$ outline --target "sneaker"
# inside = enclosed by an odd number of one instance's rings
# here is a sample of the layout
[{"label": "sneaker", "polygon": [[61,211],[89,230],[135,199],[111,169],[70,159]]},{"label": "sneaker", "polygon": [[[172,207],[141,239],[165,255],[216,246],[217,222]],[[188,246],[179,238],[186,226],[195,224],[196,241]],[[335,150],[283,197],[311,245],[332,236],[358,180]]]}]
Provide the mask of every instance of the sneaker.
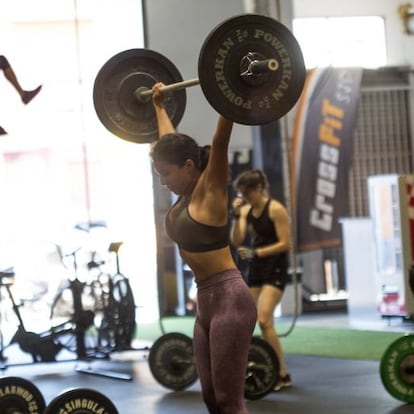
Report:
[{"label": "sneaker", "polygon": [[42,84],[35,89],[30,91],[24,91],[22,98],[22,100],[24,104],[28,104],[40,91],[42,87]]},{"label": "sneaker", "polygon": [[288,388],[292,386],[292,382],[291,378],[289,374],[287,374],[284,376],[279,378],[279,380],[275,386],[274,389],[274,391],[279,391],[284,388]]},{"label": "sneaker", "polygon": [[7,133],[4,129],[4,128],[0,126],[0,135],[6,135]]}]

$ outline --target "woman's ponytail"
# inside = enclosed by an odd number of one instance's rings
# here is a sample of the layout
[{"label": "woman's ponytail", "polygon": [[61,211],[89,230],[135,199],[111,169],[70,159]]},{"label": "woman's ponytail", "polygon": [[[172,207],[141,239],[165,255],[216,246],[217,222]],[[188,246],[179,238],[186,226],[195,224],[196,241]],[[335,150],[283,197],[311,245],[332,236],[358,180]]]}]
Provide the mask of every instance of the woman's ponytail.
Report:
[{"label": "woman's ponytail", "polygon": [[200,151],[200,163],[199,167],[200,171],[204,171],[207,165],[209,157],[211,146],[212,145],[205,145],[199,147]]}]

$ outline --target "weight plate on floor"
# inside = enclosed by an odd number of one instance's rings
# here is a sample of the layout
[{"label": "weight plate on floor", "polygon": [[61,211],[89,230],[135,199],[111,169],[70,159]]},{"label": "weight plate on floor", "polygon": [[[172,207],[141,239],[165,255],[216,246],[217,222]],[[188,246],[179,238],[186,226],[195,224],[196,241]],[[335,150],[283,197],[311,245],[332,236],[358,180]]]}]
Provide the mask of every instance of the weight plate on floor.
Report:
[{"label": "weight plate on floor", "polygon": [[[135,97],[135,90],[139,88],[151,89],[156,82],[162,82],[166,85],[183,81],[180,73],[173,63],[157,52],[147,49],[131,49],[119,53],[108,60],[99,71],[94,82],[93,95],[94,106],[99,119],[108,130],[124,140],[139,143],[149,143],[155,141],[158,137],[158,130],[156,118],[151,95],[142,102]],[[177,126],[183,116],[186,104],[186,93],[184,89],[173,92],[164,102],[166,109],[174,126]]]},{"label": "weight plate on floor", "polygon": [[149,353],[149,367],[154,377],[159,383],[167,388],[177,391],[182,390],[192,385],[196,380],[198,376],[194,360],[192,339],[184,334],[172,332],[164,335],[157,339],[152,346]]},{"label": "weight plate on floor", "polygon": [[380,373],[382,382],[387,391],[396,399],[409,403],[414,403],[414,335],[407,335],[398,339],[391,344],[384,353],[380,362]]},{"label": "weight plate on floor", "polygon": [[95,414],[99,413],[106,414],[119,414],[118,410],[108,397],[97,391],[92,389],[82,388],[72,389],[65,392],[56,397],[50,402],[45,411],[44,414],[57,414],[61,413],[82,414]]},{"label": "weight plate on floor", "polygon": [[[288,28],[272,18],[260,15],[247,14],[228,19],[213,30],[203,43],[199,57],[198,68],[200,85],[210,105],[225,117],[241,124],[252,125],[264,124],[279,119],[289,111],[300,97],[304,85],[306,72],[302,52],[296,39]],[[276,59],[278,66],[277,70],[258,75],[250,75],[251,81],[246,81],[246,76],[242,75],[243,66],[247,56],[257,56],[259,60]]]},{"label": "weight plate on floor", "polygon": [[260,399],[273,390],[279,378],[279,362],[275,352],[269,343],[258,337],[252,337],[252,339],[249,351],[247,370],[246,375],[245,394],[245,398],[252,400]]},{"label": "weight plate on floor", "polygon": [[18,413],[24,414],[28,413],[35,414],[43,414],[46,406],[44,398],[39,389],[34,384],[29,381],[19,377],[11,377],[6,377],[0,378],[0,413],[4,414],[11,413],[11,414]]}]

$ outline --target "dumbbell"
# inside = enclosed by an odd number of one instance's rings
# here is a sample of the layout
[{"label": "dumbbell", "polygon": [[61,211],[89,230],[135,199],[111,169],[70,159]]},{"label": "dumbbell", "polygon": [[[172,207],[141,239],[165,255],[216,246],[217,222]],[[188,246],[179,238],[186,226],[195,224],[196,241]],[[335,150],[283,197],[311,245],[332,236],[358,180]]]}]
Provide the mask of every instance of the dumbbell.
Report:
[{"label": "dumbbell", "polygon": [[0,378],[0,414],[53,414],[67,412],[80,412],[83,414],[94,414],[98,413],[115,414],[120,414],[115,406],[106,396],[95,390],[84,388],[79,388],[67,390],[56,397],[46,406],[45,400],[41,392],[32,382],[20,377],[9,376]]}]

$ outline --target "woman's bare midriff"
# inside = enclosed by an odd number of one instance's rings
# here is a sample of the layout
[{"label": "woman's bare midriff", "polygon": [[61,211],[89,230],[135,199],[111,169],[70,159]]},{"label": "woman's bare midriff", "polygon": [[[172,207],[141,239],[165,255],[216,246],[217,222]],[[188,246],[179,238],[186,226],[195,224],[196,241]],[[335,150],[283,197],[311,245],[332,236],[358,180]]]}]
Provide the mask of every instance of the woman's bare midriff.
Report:
[{"label": "woman's bare midriff", "polygon": [[231,254],[229,247],[224,247],[224,248],[206,252],[189,252],[184,250],[180,250],[180,254],[185,262],[192,270],[196,281],[201,281],[205,280],[210,276],[229,269],[235,269],[236,267]]}]

